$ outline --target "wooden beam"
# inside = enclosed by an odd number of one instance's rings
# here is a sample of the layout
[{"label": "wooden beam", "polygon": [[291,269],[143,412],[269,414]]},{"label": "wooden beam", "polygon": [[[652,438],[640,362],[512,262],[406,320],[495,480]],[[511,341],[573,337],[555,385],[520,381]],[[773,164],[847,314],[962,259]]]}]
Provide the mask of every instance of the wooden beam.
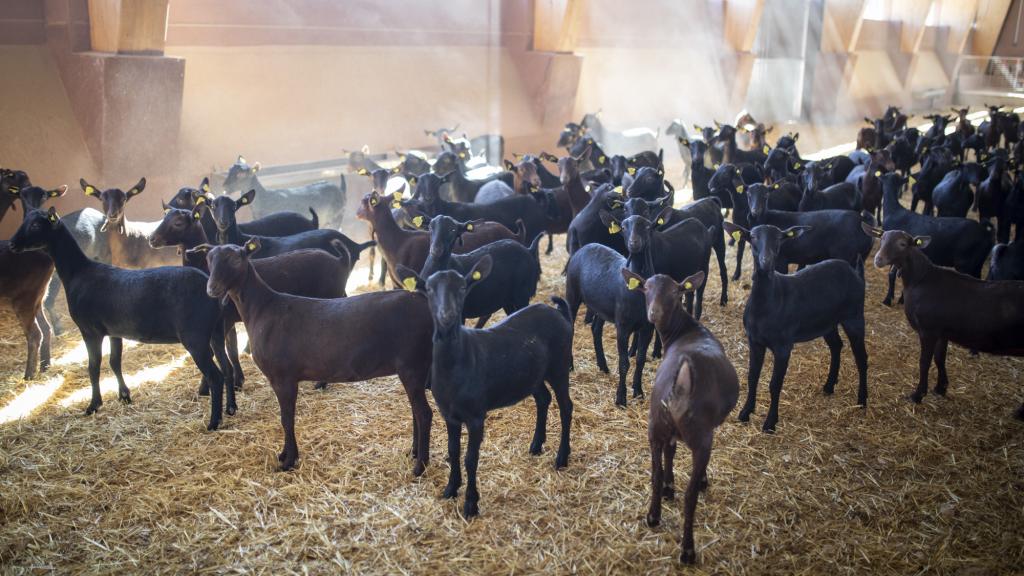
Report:
[{"label": "wooden beam", "polygon": [[94,51],[127,54],[139,54],[162,55],[165,45],[169,0],[89,0],[88,5],[89,10],[91,49]]},{"label": "wooden beam", "polygon": [[965,48],[978,10],[979,0],[941,0],[938,22],[938,26],[949,28],[945,43],[936,46],[936,51],[943,51],[953,54],[961,54]]},{"label": "wooden beam", "polygon": [[902,23],[899,48],[901,52],[912,53],[917,51],[922,40],[927,17],[933,3],[940,0],[902,0],[893,3],[891,9],[892,19]]},{"label": "wooden beam", "polygon": [[764,0],[725,0],[725,24],[724,31],[726,44],[738,52],[751,52],[764,9]]},{"label": "wooden beam", "polygon": [[973,30],[967,51],[969,55],[986,56],[991,56],[999,37],[1005,19],[1010,8],[1011,0],[979,0]]},{"label": "wooden beam", "polygon": [[822,34],[822,52],[839,53],[850,51],[855,34],[858,33],[865,6],[865,0],[826,0]]},{"label": "wooden beam", "polygon": [[581,0],[534,0],[534,13],[533,17],[534,25],[533,50],[539,51],[571,53],[575,50],[577,39],[577,33]]}]

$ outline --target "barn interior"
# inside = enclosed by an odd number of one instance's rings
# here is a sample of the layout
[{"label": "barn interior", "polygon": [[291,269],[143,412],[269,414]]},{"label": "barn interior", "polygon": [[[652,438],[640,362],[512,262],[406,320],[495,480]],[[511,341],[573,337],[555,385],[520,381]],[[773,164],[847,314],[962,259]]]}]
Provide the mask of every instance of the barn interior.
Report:
[{"label": "barn interior", "polygon": [[[854,152],[859,130],[895,106],[923,133],[935,123],[928,116],[966,107],[974,127],[988,120],[989,107],[1024,113],[1024,0],[449,0],[441,3],[398,0],[0,0],[0,65],[7,89],[0,91],[0,167],[25,171],[37,186],[68,191],[47,203],[63,215],[101,205],[84,187],[128,189],[145,176],[145,189],[124,210],[128,220],[156,223],[175,192],[207,179],[218,196],[233,165],[260,163],[260,182],[269,190],[340,181],[344,195],[334,227],[360,243],[372,238],[357,209],[373,184],[352,160],[360,152],[390,170],[414,153],[432,160],[445,146],[435,131],[472,140],[484,173],[524,154],[567,154],[557,143],[566,125],[596,114],[609,151],[639,139],[661,150],[677,208],[694,200],[687,151],[668,127],[677,120],[695,141],[702,126],[765,124],[770,148],[781,135],[795,135],[804,160],[817,160]],[[217,572],[360,573],[661,573],[678,570],[683,500],[667,501],[660,528],[644,524],[650,481],[647,430],[650,395],[614,405],[616,376],[599,370],[582,313],[574,326],[572,455],[568,469],[553,469],[558,410],[548,418],[549,444],[538,458],[526,450],[535,410],[532,400],[489,413],[480,461],[481,517],[465,520],[457,500],[441,499],[448,471],[444,422],[435,405],[430,464],[422,477],[411,475],[409,406],[397,376],[332,383],[323,391],[301,382],[297,410],[302,457],[294,471],[277,472],[281,428],[275,394],[248,353],[240,356],[247,377],[236,412],[212,432],[205,430],[209,402],[195,392],[201,375],[181,345],[125,342],[124,373],[133,402],[120,403],[104,349],[101,410],[83,417],[91,393],[87,350],[61,292],[49,321],[60,324],[48,370],[24,379],[26,345],[20,324],[0,293],[0,564],[6,572],[145,573]],[[835,396],[820,392],[829,370],[828,347],[819,340],[795,346],[775,435],[762,433],[772,356],[763,368],[761,405],[749,424],[730,416],[716,432],[707,490],[696,509],[697,573],[915,573],[1010,574],[1024,567],[1024,424],[1013,415],[1023,399],[1024,360],[949,347],[949,395],[906,401],[918,378],[918,337],[899,304],[883,305],[888,271],[865,264],[870,404],[858,407],[854,361],[846,345]],[[743,319],[754,264],[748,250],[741,278],[723,287],[712,261],[702,323],[720,339],[745,393],[749,350]],[[553,251],[539,255],[542,272],[533,303],[566,293],[566,236],[555,234]],[[348,295],[382,291],[365,251],[348,276]],[[0,220],[0,238],[11,239],[26,216],[18,205]],[[690,476],[690,452],[679,450],[677,494]],[[612,366],[617,359],[614,329],[602,336]],[[660,362],[651,359],[642,373],[649,392]],[[322,345],[313,329],[294,338],[311,348]],[[730,244],[726,258],[732,274],[738,254]]]}]

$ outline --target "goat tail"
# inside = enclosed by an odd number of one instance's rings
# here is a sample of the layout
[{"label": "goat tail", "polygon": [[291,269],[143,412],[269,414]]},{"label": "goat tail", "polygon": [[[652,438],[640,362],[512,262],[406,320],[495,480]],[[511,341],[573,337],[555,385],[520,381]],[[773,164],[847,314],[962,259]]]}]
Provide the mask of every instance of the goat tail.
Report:
[{"label": "goat tail", "polygon": [[358,260],[361,252],[369,248],[377,245],[377,242],[375,240],[371,240],[360,244],[355,244],[350,251],[354,260]]},{"label": "goat tail", "polygon": [[541,240],[544,236],[544,232],[540,232],[533,240],[528,249],[530,253],[538,264],[538,266],[540,265],[539,252],[539,247]]},{"label": "goat tail", "polygon": [[676,416],[683,416],[689,411],[694,392],[693,385],[694,379],[690,360],[684,360],[680,366],[678,374],[673,385],[670,389],[666,398],[660,399],[660,408],[667,413],[673,421],[677,420]]},{"label": "goat tail", "polygon": [[311,215],[311,220],[313,225],[313,229],[319,229],[319,218],[317,212],[311,207],[307,207]]},{"label": "goat tail", "polygon": [[348,248],[342,240],[338,239],[331,239],[329,243],[335,251],[336,255],[339,259],[343,258],[348,260],[348,267],[351,268],[353,263],[352,256]]},{"label": "goat tail", "polygon": [[550,300],[555,306],[559,312],[565,319],[569,324],[572,324],[570,308],[566,300],[558,296],[551,296]]},{"label": "goat tail", "polygon": [[862,210],[861,217],[862,221],[873,227],[878,227],[877,221],[873,214],[866,210]]}]

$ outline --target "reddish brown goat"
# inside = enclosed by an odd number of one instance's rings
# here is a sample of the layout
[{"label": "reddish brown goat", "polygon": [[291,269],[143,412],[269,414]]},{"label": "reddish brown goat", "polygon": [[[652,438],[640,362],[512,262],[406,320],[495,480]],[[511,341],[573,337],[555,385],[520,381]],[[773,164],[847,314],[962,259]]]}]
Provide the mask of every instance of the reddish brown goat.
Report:
[{"label": "reddish brown goat", "polygon": [[[904,282],[904,309],[909,325],[920,335],[919,383],[909,399],[919,404],[927,392],[929,366],[934,360],[938,373],[938,380],[933,390],[936,394],[945,395],[948,383],[945,361],[949,342],[980,352],[1006,356],[1024,356],[1024,281],[983,281],[947,268],[935,266],[921,250],[931,242],[928,236],[914,236],[899,230],[882,231],[865,226],[865,231],[882,240],[874,260],[875,266],[881,268],[893,265],[899,269]],[[1024,420],[1024,404],[1014,414],[1019,419]]]},{"label": "reddish brown goat", "polygon": [[651,452],[651,500],[646,522],[652,527],[661,523],[661,498],[674,499],[673,464],[677,441],[682,441],[691,449],[693,466],[684,501],[684,531],[680,561],[689,565],[696,561],[693,533],[694,514],[699,493],[708,486],[706,471],[711,453],[714,430],[723,422],[736,405],[739,387],[737,374],[717,337],[685,311],[681,301],[684,295],[697,289],[705,280],[704,272],[698,272],[679,283],[665,275],[656,275],[645,281],[642,277],[624,268],[622,274],[629,288],[643,292],[646,298],[647,315],[665,344],[664,356],[657,372],[651,397],[648,424],[648,436]]},{"label": "reddish brown goat", "polygon": [[51,326],[41,308],[54,267],[52,260],[43,252],[13,253],[10,249],[10,242],[0,240],[0,299],[8,300],[25,335],[27,347],[27,354],[24,377],[28,379],[35,377],[38,370],[46,370],[50,363]]},{"label": "reddish brown goat", "polygon": [[[254,269],[271,288],[279,292],[314,298],[337,298],[346,296],[346,285],[351,269],[350,256],[339,240],[335,242],[339,256],[317,249],[302,249],[263,259],[253,260]],[[191,210],[175,209],[167,210],[161,223],[149,238],[150,244],[157,248],[177,246],[183,255],[183,265],[195,267],[209,275],[206,259],[208,240],[201,222],[201,212],[209,205],[201,204]],[[245,380],[239,360],[235,324],[242,321],[234,304],[229,302],[222,309],[225,332],[225,347],[232,370],[230,374],[225,370],[229,406],[234,406],[233,390],[241,388]],[[199,393],[204,396],[207,392],[205,380]],[[317,382],[317,388],[325,388],[327,383]]]},{"label": "reddish brown goat", "polygon": [[877,138],[877,130],[872,126],[868,127],[863,127],[858,131],[857,138],[857,148],[869,152],[873,151]]},{"label": "reddish brown goat", "polygon": [[[371,192],[364,196],[357,211],[357,217],[370,223],[388,267],[388,271],[394,286],[401,286],[396,271],[399,263],[413,270],[421,270],[426,260],[430,245],[430,233],[418,230],[412,231],[403,229],[395,222],[390,203],[391,197]],[[475,221],[473,230],[463,235],[461,243],[455,246],[453,253],[458,254],[467,253],[492,242],[504,239],[522,241],[521,235],[517,235],[504,226],[495,222]],[[417,215],[412,217],[417,226],[427,219],[421,215]]]},{"label": "reddish brown goat", "polygon": [[414,475],[421,476],[429,460],[429,440],[432,415],[425,393],[431,365],[433,322],[426,300],[420,295],[402,290],[367,293],[339,299],[312,299],[273,292],[254,270],[249,256],[259,248],[259,239],[252,239],[242,247],[227,245],[214,247],[207,255],[210,271],[207,291],[214,299],[229,295],[245,321],[254,361],[267,378],[278,399],[285,440],[279,459],[283,471],[293,468],[299,456],[295,434],[295,408],[299,381],[351,382],[398,374],[412,407]]}]

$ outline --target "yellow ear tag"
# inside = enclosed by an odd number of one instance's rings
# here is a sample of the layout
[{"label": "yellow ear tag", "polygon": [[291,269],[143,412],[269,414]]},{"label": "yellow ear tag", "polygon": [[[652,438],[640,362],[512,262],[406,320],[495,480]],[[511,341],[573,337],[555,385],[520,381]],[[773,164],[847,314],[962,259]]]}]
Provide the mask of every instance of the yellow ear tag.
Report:
[{"label": "yellow ear tag", "polygon": [[718,164],[713,164],[713,168],[716,170],[721,166]]},{"label": "yellow ear tag", "polygon": [[663,225],[664,223],[664,218],[658,218],[656,223],[659,225]]},{"label": "yellow ear tag", "polygon": [[874,174],[875,177],[880,177],[882,175],[881,171],[876,171]]},{"label": "yellow ear tag", "polygon": [[195,199],[195,204],[198,205],[202,204],[206,202],[206,198],[204,196],[200,196]]},{"label": "yellow ear tag", "polygon": [[255,243],[251,242],[249,243],[248,243],[246,247],[248,251],[255,251],[257,247]]},{"label": "yellow ear tag", "polygon": [[629,167],[627,170],[627,172],[631,175],[635,174],[636,170],[634,167]]},{"label": "yellow ear tag", "polygon": [[801,164],[799,163],[795,163],[794,166],[795,169],[799,169],[801,166]]},{"label": "yellow ear tag", "polygon": [[416,290],[416,279],[410,276],[403,279],[403,285],[406,290],[413,292]]},{"label": "yellow ear tag", "polygon": [[474,271],[472,275],[472,279],[475,280],[480,280],[481,277],[481,273],[478,271]]},{"label": "yellow ear tag", "polygon": [[617,222],[612,222],[609,226],[608,231],[612,234],[616,234],[620,232],[621,228]]},{"label": "yellow ear tag", "polygon": [[736,187],[737,194],[738,193],[742,194],[744,191],[744,186],[742,185],[740,185]]},{"label": "yellow ear tag", "polygon": [[910,185],[914,185],[916,183],[916,179],[914,177],[910,177],[909,179],[909,183]]},{"label": "yellow ear tag", "polygon": [[781,186],[778,184],[774,184],[773,187],[773,189],[777,189]]},{"label": "yellow ear tag", "polygon": [[591,187],[588,185],[584,188],[587,193],[590,193],[591,191]]},{"label": "yellow ear tag", "polygon": [[683,288],[686,290],[692,290],[693,286],[691,282],[688,281],[683,284]]},{"label": "yellow ear tag", "polygon": [[466,228],[467,231],[473,231],[474,229],[474,225],[471,223],[467,223]]},{"label": "yellow ear tag", "polygon": [[763,152],[764,154],[768,154],[770,153],[770,149],[768,145],[765,145],[763,148]]},{"label": "yellow ear tag", "polygon": [[199,212],[195,212],[193,213],[193,217],[195,220],[199,220],[201,217],[200,213]]},{"label": "yellow ear tag", "polygon": [[240,200],[240,201],[242,204],[246,204],[248,203],[248,199],[246,197],[242,197]]},{"label": "yellow ear tag", "polygon": [[95,192],[95,188],[90,185],[85,187],[85,194],[88,195],[93,195]]},{"label": "yellow ear tag", "polygon": [[467,155],[463,152],[460,152],[459,155],[460,158],[465,158],[466,156]]},{"label": "yellow ear tag", "polygon": [[48,218],[50,222],[57,222],[58,218],[56,214],[49,214]]},{"label": "yellow ear tag", "polygon": [[396,167],[392,169],[392,173],[395,174],[399,173],[400,172],[400,168],[398,167]]},{"label": "yellow ear tag", "polygon": [[627,286],[629,290],[633,290],[637,289],[640,284],[640,282],[637,278],[633,277],[629,277],[627,281]]},{"label": "yellow ear tag", "polygon": [[923,244],[923,242],[920,238],[916,238],[918,239],[915,239],[915,245],[919,246]]},{"label": "yellow ear tag", "polygon": [[740,231],[736,230],[731,233],[731,235],[735,241],[740,241],[742,235]]},{"label": "yellow ear tag", "polygon": [[786,237],[787,237],[791,238],[795,236],[795,232],[791,231],[790,231],[786,233]]},{"label": "yellow ear tag", "polygon": [[613,192],[621,195],[623,192],[623,188],[621,185],[616,187],[613,190]]},{"label": "yellow ear tag", "polygon": [[375,197],[371,197],[369,202],[371,206],[376,206],[378,202],[378,199]]},{"label": "yellow ear tag", "polygon": [[606,157],[602,155],[598,159],[598,163],[600,164],[604,164],[606,161]]},{"label": "yellow ear tag", "polygon": [[202,189],[202,191],[208,193],[209,191],[209,185],[207,184],[203,184]]}]

